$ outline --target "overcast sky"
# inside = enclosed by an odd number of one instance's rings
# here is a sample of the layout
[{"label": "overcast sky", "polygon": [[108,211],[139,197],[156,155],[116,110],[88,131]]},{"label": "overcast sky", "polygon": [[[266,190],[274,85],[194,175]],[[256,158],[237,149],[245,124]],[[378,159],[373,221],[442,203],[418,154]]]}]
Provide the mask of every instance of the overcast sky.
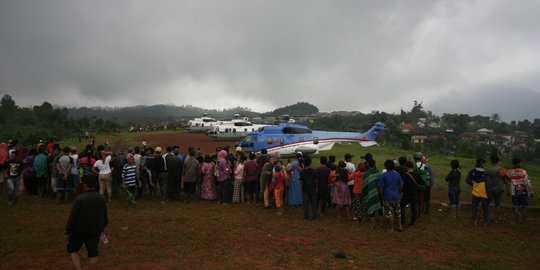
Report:
[{"label": "overcast sky", "polygon": [[409,111],[415,99],[422,102],[424,107],[438,115],[445,113],[463,113],[487,115],[498,113],[504,121],[540,118],[540,1],[471,1],[312,1],[248,0],[242,1],[122,0],[54,1],[0,0],[0,94],[10,94],[20,106],[38,105],[45,101],[64,106],[122,106],[164,104],[189,105],[218,109],[240,106],[263,112],[302,101],[312,103],[322,111],[373,111],[399,112],[401,108]]}]

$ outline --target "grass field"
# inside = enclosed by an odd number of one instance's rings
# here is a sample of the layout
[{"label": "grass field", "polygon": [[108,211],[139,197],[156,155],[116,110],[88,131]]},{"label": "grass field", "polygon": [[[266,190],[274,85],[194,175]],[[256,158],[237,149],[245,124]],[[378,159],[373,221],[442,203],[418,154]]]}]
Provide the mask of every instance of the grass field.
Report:
[{"label": "grass field", "polygon": [[[436,172],[437,181],[431,214],[421,216],[416,227],[407,228],[401,233],[389,234],[386,229],[373,229],[367,224],[336,219],[336,209],[330,209],[325,217],[315,221],[303,221],[301,208],[285,207],[284,215],[277,215],[275,209],[264,210],[262,205],[219,205],[214,202],[197,201],[192,204],[177,202],[162,204],[158,201],[139,202],[133,209],[127,209],[123,201],[113,201],[109,206],[110,223],[106,230],[110,242],[106,245],[100,244],[100,269],[369,269],[537,269],[540,259],[540,212],[534,208],[525,224],[511,225],[511,208],[503,209],[503,222],[477,227],[471,225],[469,205],[464,205],[460,219],[448,218],[448,209],[439,206],[439,201],[446,201],[446,185],[444,180],[451,157],[434,155],[429,158]],[[57,205],[51,196],[40,199],[23,196],[15,207],[8,207],[5,189],[0,195],[0,269],[71,269],[69,258],[65,251],[66,241],[64,230],[71,205]],[[340,158],[347,152],[354,154],[354,164],[369,150],[380,165],[385,159],[413,155],[408,151],[383,147],[362,148],[358,145],[340,144],[324,155],[333,154]],[[140,144],[139,138],[145,134],[119,133],[98,136],[97,143],[108,137],[111,144],[120,143],[125,146]],[[538,168],[525,165],[533,181],[533,188],[540,188]],[[459,158],[465,173],[472,167],[474,160]],[[463,183],[462,201],[470,201],[470,189]],[[344,253],[348,258],[341,259],[334,256],[336,252]],[[76,141],[60,142],[64,145],[78,145]],[[537,208],[539,204],[535,197],[531,204]],[[80,253],[86,258],[84,247]],[[510,202],[505,198],[506,206]]]},{"label": "grass field", "polygon": [[[506,209],[502,223],[475,227],[470,225],[468,208],[463,209],[463,216],[459,219],[449,218],[446,208],[438,212],[436,207],[430,216],[421,216],[417,226],[405,229],[405,232],[390,234],[384,229],[373,229],[365,223],[359,223],[336,219],[335,209],[330,209],[325,217],[314,221],[303,221],[301,208],[285,207],[284,215],[277,215],[275,210],[264,210],[261,204],[219,205],[214,202],[197,201],[192,204],[177,202],[162,204],[157,201],[139,202],[134,209],[127,209],[122,201],[114,201],[109,206],[110,223],[106,230],[110,242],[106,245],[100,244],[100,269],[356,269],[537,269],[540,249],[540,225],[539,214],[530,215],[526,225],[510,225],[510,213]],[[1,218],[0,224],[0,269],[70,269],[70,261],[65,251],[66,239],[64,230],[71,205],[57,205],[51,197],[40,199],[24,196],[14,208],[9,208],[3,195],[0,201]],[[348,258],[340,259],[333,257],[336,252],[343,252]],[[86,252],[83,247],[81,254],[86,258]]]}]

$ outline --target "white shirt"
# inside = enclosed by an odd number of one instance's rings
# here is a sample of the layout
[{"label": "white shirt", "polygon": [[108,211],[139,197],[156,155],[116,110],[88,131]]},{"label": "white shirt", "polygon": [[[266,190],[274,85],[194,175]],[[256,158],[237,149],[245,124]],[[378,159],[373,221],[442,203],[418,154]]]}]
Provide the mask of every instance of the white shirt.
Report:
[{"label": "white shirt", "polygon": [[[354,173],[355,169],[355,165],[353,163],[345,161],[346,165],[346,167],[345,167],[348,171],[350,173]],[[354,180],[351,180],[346,183],[349,185],[354,185]]]},{"label": "white shirt", "polygon": [[112,156],[107,156],[104,163],[102,159],[97,160],[94,165],[95,168],[98,168],[100,176],[101,175],[107,174],[111,173],[111,170],[109,164],[111,157]]}]

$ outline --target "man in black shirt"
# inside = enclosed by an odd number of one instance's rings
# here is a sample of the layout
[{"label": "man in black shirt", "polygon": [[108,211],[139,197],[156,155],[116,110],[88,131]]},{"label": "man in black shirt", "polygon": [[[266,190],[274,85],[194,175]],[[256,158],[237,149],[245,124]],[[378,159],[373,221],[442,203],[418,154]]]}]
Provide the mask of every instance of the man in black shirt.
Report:
[{"label": "man in black shirt", "polygon": [[2,170],[7,170],[7,176],[8,176],[7,180],[9,191],[8,193],[9,197],[9,205],[13,207],[16,203],[19,195],[19,187],[21,180],[21,175],[24,168],[24,163],[17,159],[18,151],[13,151],[10,155],[10,159],[3,165]]},{"label": "man in black shirt", "polygon": [[309,220],[309,210],[311,207],[312,217],[313,220],[317,219],[317,196],[318,184],[316,171],[311,167],[312,161],[311,157],[305,157],[303,162],[304,164],[304,169],[300,173],[300,180],[302,188],[303,201],[304,211],[304,219]]},{"label": "man in black shirt", "polygon": [[95,190],[96,183],[95,179],[89,179],[85,184],[86,193],[75,198],[73,205],[66,227],[66,233],[68,237],[67,251],[70,253],[71,259],[75,269],[81,269],[81,261],[79,253],[80,248],[84,242],[89,256],[90,260],[90,269],[96,267],[98,260],[98,243],[101,235],[108,223],[108,217],[105,199],[99,194]]}]

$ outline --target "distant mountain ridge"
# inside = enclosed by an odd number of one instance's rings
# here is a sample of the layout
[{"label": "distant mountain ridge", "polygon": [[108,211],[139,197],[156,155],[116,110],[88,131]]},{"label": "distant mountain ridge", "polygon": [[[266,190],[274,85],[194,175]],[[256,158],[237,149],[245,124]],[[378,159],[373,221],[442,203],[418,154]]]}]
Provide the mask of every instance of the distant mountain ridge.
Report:
[{"label": "distant mountain ridge", "polygon": [[138,123],[167,122],[178,121],[202,116],[204,113],[217,118],[228,118],[236,114],[247,117],[276,117],[288,114],[293,116],[298,115],[310,115],[319,112],[318,108],[311,104],[304,102],[299,102],[295,104],[278,108],[271,112],[261,113],[255,112],[248,108],[237,107],[223,110],[206,109],[189,105],[175,106],[177,105],[164,105],[164,104],[145,106],[145,105],[117,108],[105,107],[92,107],[68,108],[69,117],[79,118],[88,117],[88,118],[95,117],[105,120],[111,120],[116,121],[122,124],[130,122]]}]

